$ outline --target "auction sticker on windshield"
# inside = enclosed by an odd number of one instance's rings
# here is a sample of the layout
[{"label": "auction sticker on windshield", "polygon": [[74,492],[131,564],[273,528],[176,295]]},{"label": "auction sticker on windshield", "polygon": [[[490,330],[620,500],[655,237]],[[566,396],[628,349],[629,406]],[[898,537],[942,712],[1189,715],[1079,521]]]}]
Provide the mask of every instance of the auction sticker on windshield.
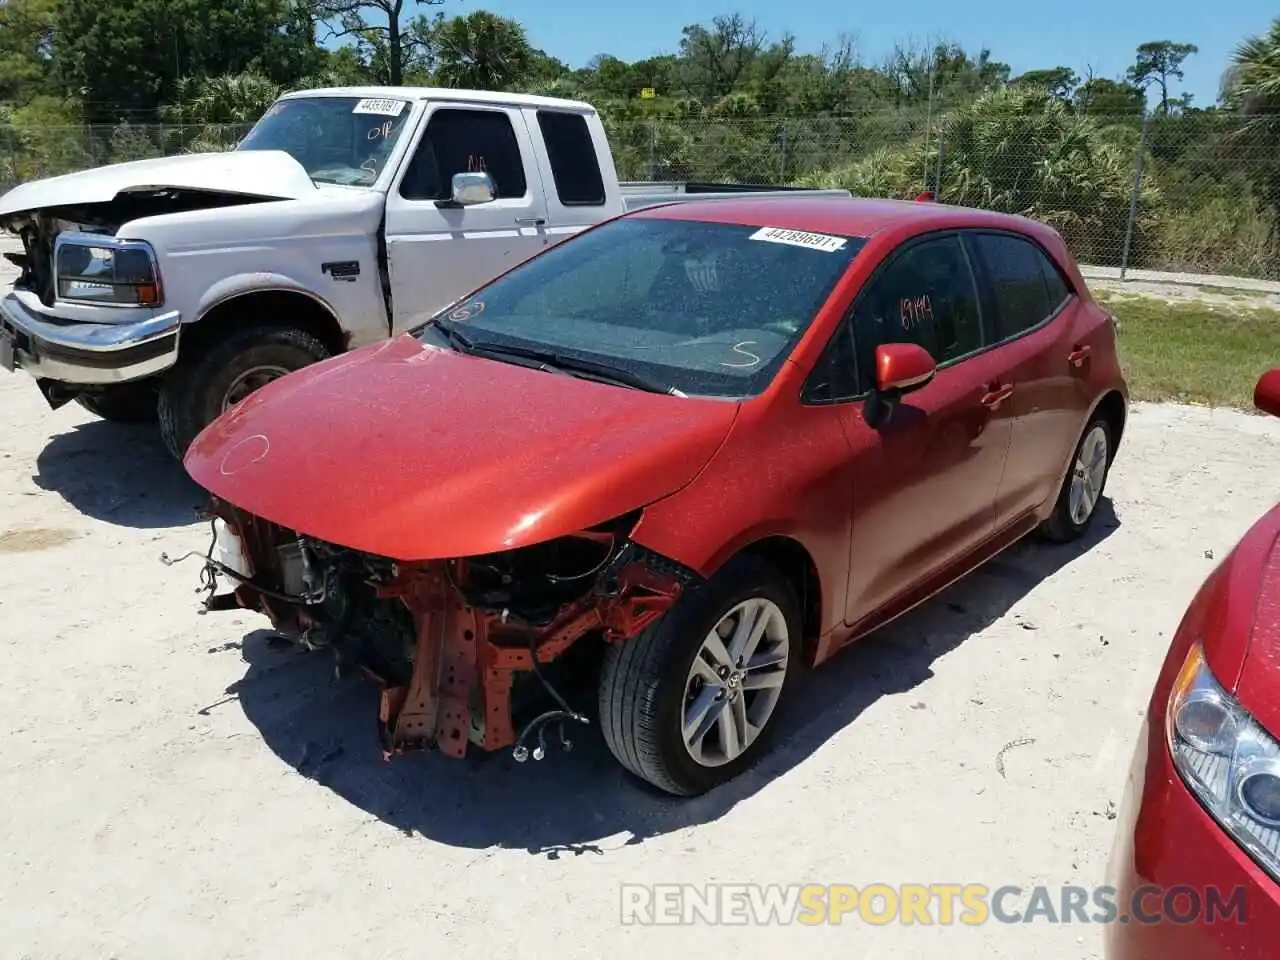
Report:
[{"label": "auction sticker on windshield", "polygon": [[772,227],[763,227],[749,237],[754,240],[785,244],[836,253],[847,245],[847,238]]},{"label": "auction sticker on windshield", "polygon": [[352,110],[352,114],[371,114],[383,116],[398,117],[407,105],[407,101],[392,99],[366,98],[359,101]]}]

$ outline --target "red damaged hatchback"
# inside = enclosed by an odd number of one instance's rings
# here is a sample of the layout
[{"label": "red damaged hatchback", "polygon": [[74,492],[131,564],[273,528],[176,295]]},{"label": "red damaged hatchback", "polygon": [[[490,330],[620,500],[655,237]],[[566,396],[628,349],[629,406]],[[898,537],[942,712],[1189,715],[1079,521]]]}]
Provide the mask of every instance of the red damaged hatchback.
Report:
[{"label": "red damaged hatchback", "polygon": [[[1176,631],[1154,689],[1130,770],[1110,866],[1120,902],[1134,909],[1129,922],[1108,926],[1107,960],[1270,960],[1280,954],[1280,695],[1280,505],[1259,519],[1199,588]],[[1260,378],[1255,390],[1255,406],[1280,417],[1280,371],[1278,367]]]},{"label": "red damaged hatchback", "polygon": [[1127,402],[1111,318],[1093,300],[1058,234],[1022,218],[922,203],[738,197],[652,207],[602,224],[508,272],[415,332],[308,367],[262,388],[210,425],[187,453],[186,469],[212,496],[212,567],[232,588],[208,603],[263,611],[280,631],[370,673],[383,688],[379,727],[386,754],[423,746],[461,757],[469,745],[542,757],[548,731],[590,721],[560,693],[564,673],[592,672],[603,739],[624,768],[675,795],[698,794],[740,773],[762,752],[801,670],[908,609],[1029,532],[1072,540],[1090,525],[1125,423]]}]

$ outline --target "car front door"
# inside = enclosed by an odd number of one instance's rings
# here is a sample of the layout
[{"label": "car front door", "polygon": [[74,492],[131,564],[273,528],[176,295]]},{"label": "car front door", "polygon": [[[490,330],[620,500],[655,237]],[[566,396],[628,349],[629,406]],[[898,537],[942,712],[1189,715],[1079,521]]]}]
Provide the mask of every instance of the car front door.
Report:
[{"label": "car front door", "polygon": [[[547,243],[545,190],[521,109],[432,103],[423,122],[422,135],[388,194],[386,213],[386,234],[391,286],[393,335],[421,324],[445,306],[542,250]],[[498,190],[491,202],[463,207],[450,206],[452,177],[456,172],[489,172]]]},{"label": "car front door", "polygon": [[1013,422],[1009,456],[997,498],[997,521],[1002,525],[1014,522],[1058,494],[1063,477],[1062,468],[1078,440],[1084,410],[1088,405],[1085,379],[1070,358],[1085,320],[1081,300],[1071,294],[1070,284],[1036,242],[1018,234],[975,230],[964,237],[985,291],[993,359],[999,359],[1002,375],[1013,388],[1010,406]]},{"label": "car front door", "polygon": [[864,392],[874,384],[875,347],[889,342],[915,342],[927,348],[939,365],[932,383],[903,397],[887,423],[869,424],[863,403],[844,404],[844,424],[852,451],[853,507],[847,621],[853,625],[892,607],[992,535],[995,525],[995,500],[1010,443],[1011,424],[1001,380],[989,354],[984,351],[983,317],[974,273],[959,234],[947,233],[916,239],[890,255],[855,299],[850,317],[859,385]]}]

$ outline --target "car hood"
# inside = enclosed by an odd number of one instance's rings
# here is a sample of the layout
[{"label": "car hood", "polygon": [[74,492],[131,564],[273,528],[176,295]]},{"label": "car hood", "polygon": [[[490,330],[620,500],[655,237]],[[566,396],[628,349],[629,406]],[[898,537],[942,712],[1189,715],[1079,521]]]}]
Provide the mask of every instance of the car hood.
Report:
[{"label": "car hood", "polygon": [[695,477],[726,437],[739,408],[738,403],[662,395],[530,369],[423,344],[406,335],[310,366],[261,388],[207,427],[189,449],[184,463],[191,476],[209,492],[243,510],[318,539],[402,561],[481,555],[528,545],[601,523],[675,492]]},{"label": "car hood", "polygon": [[1214,577],[1215,585],[1205,612],[1204,643],[1206,657],[1216,677],[1273,736],[1280,737],[1280,504],[1257,521],[1225,559]]},{"label": "car hood", "polygon": [[16,214],[49,207],[107,202],[123,192],[169,188],[205,191],[273,199],[296,199],[316,194],[316,187],[304,168],[286,152],[245,150],[155,158],[111,165],[22,184],[0,196],[0,219]]}]

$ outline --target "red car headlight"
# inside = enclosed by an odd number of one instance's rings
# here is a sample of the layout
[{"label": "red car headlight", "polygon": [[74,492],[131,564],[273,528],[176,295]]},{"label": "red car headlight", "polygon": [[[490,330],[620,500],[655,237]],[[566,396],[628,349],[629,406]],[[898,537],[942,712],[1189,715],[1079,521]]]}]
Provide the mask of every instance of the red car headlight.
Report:
[{"label": "red car headlight", "polygon": [[1175,766],[1187,786],[1228,834],[1274,877],[1280,880],[1280,746],[1220,684],[1208,667],[1201,644],[1193,645],[1173,687],[1167,716],[1166,737]]}]

